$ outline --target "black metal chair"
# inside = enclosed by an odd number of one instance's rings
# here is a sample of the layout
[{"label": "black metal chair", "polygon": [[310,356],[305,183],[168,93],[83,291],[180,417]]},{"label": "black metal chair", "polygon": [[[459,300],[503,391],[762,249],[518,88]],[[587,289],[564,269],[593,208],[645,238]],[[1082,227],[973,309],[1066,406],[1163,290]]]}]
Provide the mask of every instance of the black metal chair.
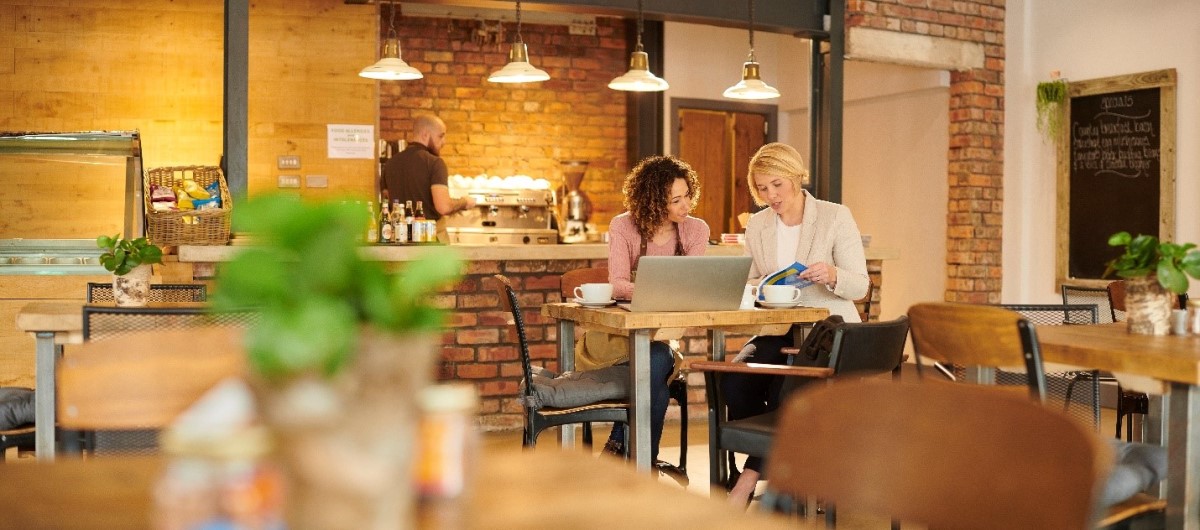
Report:
[{"label": "black metal chair", "polygon": [[[207,286],[203,284],[151,284],[149,293],[148,301],[153,302],[205,302],[207,298]],[[87,287],[87,303],[108,302],[115,302],[111,283],[88,282]]]},{"label": "black metal chair", "polygon": [[[1090,413],[1078,418],[1092,425],[1098,432],[1100,423],[1100,400],[1099,383],[1108,379],[1115,382],[1111,377],[1105,378],[1097,371],[1086,371],[1074,370],[1062,372],[1050,372],[1046,374],[1047,388],[1047,397],[1054,401],[1062,401],[1064,411],[1070,413],[1074,395],[1074,389],[1077,382],[1086,381],[1091,383]],[[1014,311],[1037,326],[1054,325],[1085,325],[1096,324],[1099,319],[1097,304],[1001,304],[1000,307]],[[1002,372],[997,375],[997,384],[1012,383],[1006,380],[1021,379],[1021,375],[1008,372]]]},{"label": "black metal chair", "polygon": [[[520,397],[525,413],[523,440],[523,447],[531,448],[535,446],[540,432],[548,428],[564,425],[594,422],[610,422],[628,424],[628,405],[625,401],[608,400],[575,407],[560,408],[552,407],[537,407],[532,384],[525,384]],[[523,375],[527,383],[533,380],[531,359],[519,300],[508,278],[499,274],[492,276],[495,280],[501,308],[511,313],[516,330]]]},{"label": "black metal chair", "polygon": [[[1122,423],[1126,424],[1126,440],[1133,441],[1133,414],[1147,415],[1149,411],[1149,396],[1145,393],[1127,390],[1118,385],[1118,394],[1116,412],[1115,438],[1121,439]],[[1118,280],[1109,283],[1106,287],[1109,303],[1113,310],[1114,321],[1123,321],[1125,317],[1125,296],[1126,292],[1124,280]],[[1177,308],[1184,309],[1187,305],[1187,293],[1177,296]]]},{"label": "black metal chair", "polygon": [[[709,438],[710,482],[715,485],[727,486],[730,479],[729,453],[739,453],[766,458],[772,444],[777,416],[776,411],[738,420],[728,420],[719,377],[726,373],[744,373],[774,376],[786,376],[780,392],[780,401],[807,382],[798,378],[867,377],[890,373],[898,376],[908,332],[908,317],[901,316],[897,319],[884,322],[844,323],[832,324],[833,335],[828,352],[828,363],[821,367],[704,361],[692,362],[692,370],[704,372],[710,421]],[[790,349],[800,355],[807,355],[813,352]],[[820,322],[811,333],[819,333],[823,326]],[[807,346],[817,341],[806,341]]]},{"label": "black metal chair", "polygon": [[[236,312],[214,312],[204,306],[170,307],[120,307],[84,305],[82,309],[83,325],[83,338],[85,342],[113,340],[135,333],[154,330],[183,329],[210,326],[248,326],[258,321],[258,313],[250,311]],[[63,433],[64,448],[69,452],[85,450],[94,454],[143,454],[157,452],[157,429],[139,430],[116,430],[91,433]],[[197,355],[203,355],[204,344],[162,344],[163,349],[194,348]]]}]

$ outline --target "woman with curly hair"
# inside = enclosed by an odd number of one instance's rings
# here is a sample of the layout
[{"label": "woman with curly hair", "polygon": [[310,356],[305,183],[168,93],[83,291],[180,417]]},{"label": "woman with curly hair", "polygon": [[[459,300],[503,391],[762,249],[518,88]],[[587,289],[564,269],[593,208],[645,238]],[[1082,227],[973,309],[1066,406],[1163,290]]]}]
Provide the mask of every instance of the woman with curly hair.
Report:
[{"label": "woman with curly hair", "polygon": [[[640,256],[704,255],[710,234],[708,225],[701,219],[689,216],[699,197],[699,177],[687,163],[670,156],[651,156],[640,161],[628,174],[623,186],[624,204],[628,211],[614,217],[609,226],[609,282],[613,285],[614,297],[628,300],[633,292],[634,273]],[[667,343],[656,341],[651,344],[651,437],[651,460],[656,462],[668,401],[668,379],[674,370],[674,355]],[[616,424],[605,447],[606,452],[623,453],[624,427]]]}]

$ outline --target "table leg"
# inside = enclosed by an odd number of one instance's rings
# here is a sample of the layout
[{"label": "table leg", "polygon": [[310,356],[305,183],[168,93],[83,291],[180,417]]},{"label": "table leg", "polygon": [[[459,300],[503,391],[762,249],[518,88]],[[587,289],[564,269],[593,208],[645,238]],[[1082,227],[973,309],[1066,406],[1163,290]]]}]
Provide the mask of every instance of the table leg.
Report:
[{"label": "table leg", "polygon": [[1166,517],[1166,528],[1194,530],[1200,529],[1200,422],[1192,422],[1192,418],[1200,417],[1200,387],[1182,383],[1171,383],[1164,404],[1166,408],[1166,438],[1168,453],[1168,472],[1166,490],[1168,503]]},{"label": "table leg", "polygon": [[651,470],[650,397],[650,340],[651,330],[641,329],[631,331],[629,336],[631,397],[629,414],[630,424],[628,430],[631,451],[630,455],[638,470]]},{"label": "table leg", "polygon": [[[565,319],[559,319],[558,324],[557,336],[558,344],[558,351],[559,373],[563,373],[574,370],[575,322]],[[575,425],[564,425],[559,428],[560,446],[564,449],[575,448]]]},{"label": "table leg", "polygon": [[710,361],[724,361],[726,356],[725,341],[725,333],[723,330],[709,329],[707,334],[710,344]]},{"label": "table leg", "polygon": [[48,331],[35,331],[35,379],[36,383],[35,396],[35,447],[38,461],[53,461],[55,456],[55,426],[56,389],[55,370],[56,362],[62,353],[62,345],[55,345],[55,333]]}]

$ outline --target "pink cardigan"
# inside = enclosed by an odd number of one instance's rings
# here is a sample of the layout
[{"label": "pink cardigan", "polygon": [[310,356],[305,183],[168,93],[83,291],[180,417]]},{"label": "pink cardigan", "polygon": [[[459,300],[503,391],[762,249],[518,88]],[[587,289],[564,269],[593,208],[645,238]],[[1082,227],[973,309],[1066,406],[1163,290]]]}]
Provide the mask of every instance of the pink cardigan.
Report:
[{"label": "pink cardigan", "polygon": [[[613,284],[613,298],[628,300],[632,296],[633,288],[631,273],[639,256],[641,238],[629,213],[625,212],[613,218],[609,226],[609,282]],[[679,234],[685,255],[696,256],[705,254],[711,231],[704,220],[688,216],[679,226]],[[672,240],[662,245],[657,245],[650,241],[647,246],[646,255],[659,256],[670,256],[675,254],[676,241]]]}]

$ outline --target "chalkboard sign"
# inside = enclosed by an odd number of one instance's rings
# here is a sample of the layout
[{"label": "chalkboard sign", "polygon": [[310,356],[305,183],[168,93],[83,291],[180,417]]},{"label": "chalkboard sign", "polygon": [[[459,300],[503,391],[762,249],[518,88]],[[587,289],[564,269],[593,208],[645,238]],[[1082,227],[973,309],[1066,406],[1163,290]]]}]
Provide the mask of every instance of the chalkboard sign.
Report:
[{"label": "chalkboard sign", "polygon": [[1105,269],[1105,263],[1120,254],[1120,249],[1107,246],[1107,238],[1114,233],[1125,230],[1133,234],[1152,234],[1164,239],[1173,238],[1174,207],[1175,73],[1173,69],[1153,72],[1070,83],[1064,121],[1066,125],[1059,147],[1059,215],[1058,244],[1059,279],[1100,279]]}]

